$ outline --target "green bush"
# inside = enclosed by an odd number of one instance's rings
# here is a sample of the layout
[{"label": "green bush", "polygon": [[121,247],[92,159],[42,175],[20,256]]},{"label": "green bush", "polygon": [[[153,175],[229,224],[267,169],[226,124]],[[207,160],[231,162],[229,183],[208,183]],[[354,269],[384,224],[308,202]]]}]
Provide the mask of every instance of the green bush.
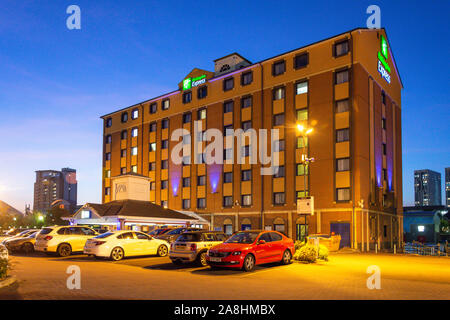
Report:
[{"label": "green bush", "polygon": [[296,260],[310,263],[314,263],[316,261],[317,253],[317,248],[312,245],[308,244],[303,246],[295,253],[294,258]]},{"label": "green bush", "polygon": [[8,269],[8,260],[6,259],[0,258],[0,279],[2,279],[6,278]]},{"label": "green bush", "polygon": [[318,259],[328,261],[328,257],[329,251],[327,247],[323,245],[319,245],[319,250]]},{"label": "green bush", "polygon": [[295,241],[295,251],[297,252],[301,247],[305,246],[306,242],[305,244],[305,241],[302,241],[299,240]]}]

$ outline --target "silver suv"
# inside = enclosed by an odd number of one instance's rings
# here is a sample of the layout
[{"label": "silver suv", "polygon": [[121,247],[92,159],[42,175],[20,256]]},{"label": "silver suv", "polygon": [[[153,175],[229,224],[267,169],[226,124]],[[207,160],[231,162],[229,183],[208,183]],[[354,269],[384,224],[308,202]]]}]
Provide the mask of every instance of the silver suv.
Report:
[{"label": "silver suv", "polygon": [[208,249],[225,241],[227,237],[224,232],[206,231],[192,231],[190,232],[186,232],[180,235],[171,245],[169,256],[173,263],[178,265],[184,262],[195,262],[202,266],[207,266],[206,256]]}]

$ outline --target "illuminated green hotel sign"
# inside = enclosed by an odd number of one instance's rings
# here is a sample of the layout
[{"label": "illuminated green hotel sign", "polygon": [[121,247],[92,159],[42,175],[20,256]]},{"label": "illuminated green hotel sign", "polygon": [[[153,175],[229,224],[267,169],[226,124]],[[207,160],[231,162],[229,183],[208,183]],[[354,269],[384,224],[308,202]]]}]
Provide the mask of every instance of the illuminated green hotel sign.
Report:
[{"label": "illuminated green hotel sign", "polygon": [[184,80],[183,81],[183,90],[188,90],[192,88],[193,87],[195,87],[205,83],[206,81],[206,75],[203,75],[198,77],[192,78],[187,78]]},{"label": "illuminated green hotel sign", "polygon": [[384,36],[382,34],[381,36],[380,46],[380,50],[378,53],[378,71],[383,78],[389,83],[391,82],[390,72],[391,72],[390,66],[389,66],[387,62],[388,56],[388,45],[386,40]]}]

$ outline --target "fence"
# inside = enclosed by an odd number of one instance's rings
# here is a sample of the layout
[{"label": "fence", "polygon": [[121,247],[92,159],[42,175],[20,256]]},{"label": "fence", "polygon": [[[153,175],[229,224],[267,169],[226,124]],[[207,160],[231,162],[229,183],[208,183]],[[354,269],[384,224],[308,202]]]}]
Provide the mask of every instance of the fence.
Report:
[{"label": "fence", "polygon": [[411,242],[413,243],[405,243],[404,248],[404,253],[407,254],[428,255],[431,256],[449,256],[449,251],[448,244],[447,240],[444,244],[437,243],[439,244],[425,244],[415,241]]}]

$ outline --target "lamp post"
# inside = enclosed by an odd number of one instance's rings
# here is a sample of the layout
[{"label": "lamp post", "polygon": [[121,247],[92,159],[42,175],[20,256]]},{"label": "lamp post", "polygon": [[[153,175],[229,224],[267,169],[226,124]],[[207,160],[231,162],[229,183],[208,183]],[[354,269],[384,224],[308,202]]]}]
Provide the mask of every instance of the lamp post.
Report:
[{"label": "lamp post", "polygon": [[[301,134],[302,140],[302,162],[304,171],[303,173],[304,179],[303,194],[303,198],[307,198],[306,193],[306,169],[309,165],[310,162],[314,162],[314,158],[308,158],[308,150],[306,147],[306,139],[308,135],[312,133],[313,129],[314,128],[306,128],[302,125],[301,124],[297,124],[297,131]],[[309,195],[309,190],[308,193]]]}]

